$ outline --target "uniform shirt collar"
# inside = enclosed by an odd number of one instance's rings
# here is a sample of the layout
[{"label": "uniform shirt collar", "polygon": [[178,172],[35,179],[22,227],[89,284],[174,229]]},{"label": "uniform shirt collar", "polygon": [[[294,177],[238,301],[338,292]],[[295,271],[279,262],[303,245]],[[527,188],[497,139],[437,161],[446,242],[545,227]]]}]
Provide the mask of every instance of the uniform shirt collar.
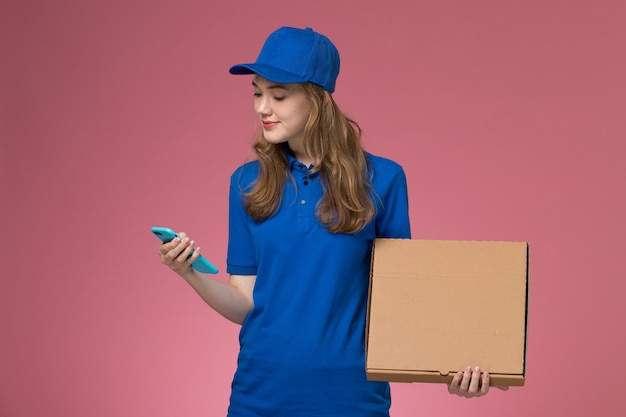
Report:
[{"label": "uniform shirt collar", "polygon": [[288,165],[290,169],[291,172],[296,171],[304,173],[307,173],[312,166],[308,167],[304,164],[296,159],[291,151],[286,147],[286,152],[288,163]]}]

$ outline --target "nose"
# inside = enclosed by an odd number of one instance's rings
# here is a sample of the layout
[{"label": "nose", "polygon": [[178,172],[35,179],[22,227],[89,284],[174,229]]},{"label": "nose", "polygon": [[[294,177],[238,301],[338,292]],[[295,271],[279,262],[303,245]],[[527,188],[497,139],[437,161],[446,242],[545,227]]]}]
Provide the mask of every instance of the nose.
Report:
[{"label": "nose", "polygon": [[258,115],[262,117],[271,115],[271,110],[268,99],[265,95],[261,95],[261,96],[256,98],[254,104],[255,110]]}]

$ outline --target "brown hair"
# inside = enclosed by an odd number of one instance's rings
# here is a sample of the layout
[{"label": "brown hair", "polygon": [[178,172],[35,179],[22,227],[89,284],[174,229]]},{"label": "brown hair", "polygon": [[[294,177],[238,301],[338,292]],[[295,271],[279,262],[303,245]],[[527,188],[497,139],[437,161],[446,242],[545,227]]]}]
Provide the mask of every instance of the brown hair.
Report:
[{"label": "brown hair", "polygon": [[[331,232],[352,233],[360,231],[375,215],[375,206],[371,196],[372,189],[367,160],[361,144],[361,130],[357,123],[347,117],[340,111],[331,94],[319,86],[309,83],[303,83],[304,90],[312,105],[312,109],[304,130],[304,150],[314,161],[312,172],[320,172],[320,178],[323,188],[323,196],[316,208],[317,219]],[[272,144],[265,140],[261,132],[253,146],[259,161],[259,175],[250,190],[244,193],[246,211],[253,218],[259,220],[266,219],[275,213],[281,203],[285,181],[291,176],[283,145]]]}]

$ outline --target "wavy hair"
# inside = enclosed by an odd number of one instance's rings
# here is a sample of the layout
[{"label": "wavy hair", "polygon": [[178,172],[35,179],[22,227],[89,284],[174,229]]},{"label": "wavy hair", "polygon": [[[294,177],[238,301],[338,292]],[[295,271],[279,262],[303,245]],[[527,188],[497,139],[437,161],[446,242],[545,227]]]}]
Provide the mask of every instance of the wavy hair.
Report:
[{"label": "wavy hair", "polygon": [[[309,83],[303,83],[304,91],[313,106],[304,130],[304,151],[314,160],[312,172],[319,172],[324,194],[316,208],[316,217],[331,233],[354,233],[360,231],[373,218],[376,209],[372,197],[372,189],[369,165],[361,143],[361,129],[358,124],[344,115],[338,107],[331,94],[319,86]],[[285,183],[291,176],[283,145],[269,143],[260,132],[253,146],[259,161],[259,175],[248,192],[244,193],[245,200],[244,207],[248,214],[256,220],[262,220],[272,216],[281,204]]]}]

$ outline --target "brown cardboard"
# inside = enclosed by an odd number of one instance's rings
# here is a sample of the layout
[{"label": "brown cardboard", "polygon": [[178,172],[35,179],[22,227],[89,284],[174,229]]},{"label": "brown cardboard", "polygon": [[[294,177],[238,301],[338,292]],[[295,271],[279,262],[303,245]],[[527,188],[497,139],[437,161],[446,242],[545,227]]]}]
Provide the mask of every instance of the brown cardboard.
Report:
[{"label": "brown cardboard", "polygon": [[366,371],[368,379],[404,382],[426,382],[449,383],[457,371],[476,366],[490,373],[492,385],[524,386],[527,324],[528,245],[524,242],[493,242],[393,239],[378,239],[374,242],[368,311]]}]

